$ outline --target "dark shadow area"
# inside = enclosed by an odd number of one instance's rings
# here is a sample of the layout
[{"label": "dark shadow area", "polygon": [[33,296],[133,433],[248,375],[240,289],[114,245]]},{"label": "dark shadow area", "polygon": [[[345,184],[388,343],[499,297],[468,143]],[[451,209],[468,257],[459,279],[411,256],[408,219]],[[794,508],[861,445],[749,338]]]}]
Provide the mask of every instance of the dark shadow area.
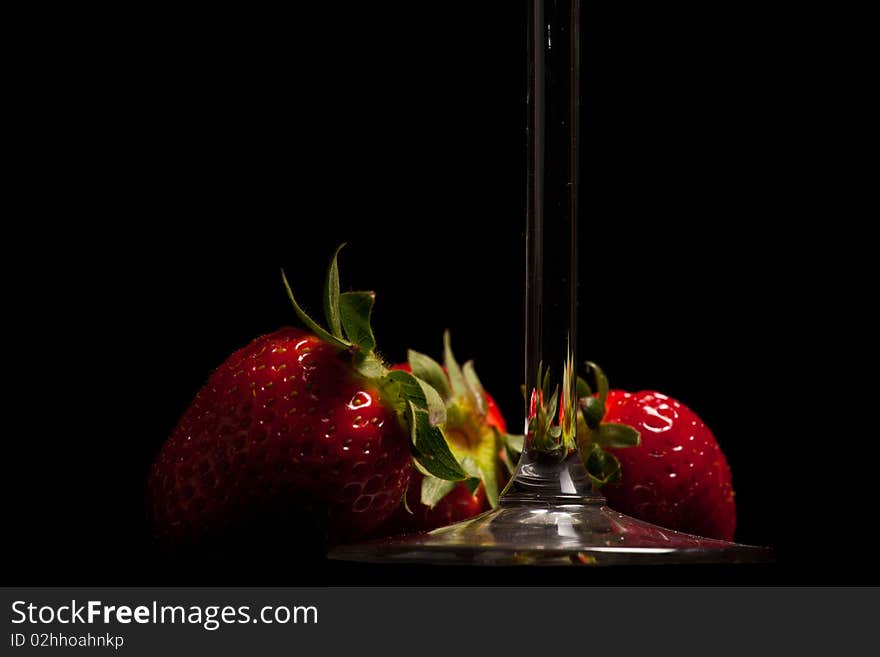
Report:
[{"label": "dark shadow area", "polygon": [[[777,255],[762,236],[767,223],[778,220],[771,182],[777,172],[779,143],[765,112],[773,83],[760,48],[744,48],[741,35],[760,33],[760,8],[741,5],[735,13],[690,2],[688,9],[587,4],[584,21],[580,354],[602,364],[615,388],[660,390],[685,402],[711,426],[731,464],[739,516],[738,541],[777,547],[777,566],[513,570],[371,566],[326,562],[314,533],[295,520],[296,532],[240,535],[233,545],[168,558],[151,547],[143,500],[148,465],[213,367],[254,337],[296,321],[279,280],[283,266],[305,306],[317,310],[325,268],[336,244],[349,242],[340,260],[343,288],[377,290],[374,325],[380,351],[391,361],[401,361],[408,347],[439,357],[443,330],[451,328],[460,360],[475,359],[481,378],[514,429],[522,421],[523,247],[525,176],[525,59],[523,2],[480,2],[461,7],[435,2],[300,6],[291,17],[150,15],[109,32],[87,33],[63,51],[34,53],[32,63],[58,103],[38,104],[32,165],[44,173],[19,245],[27,252],[20,274],[30,291],[21,313],[34,337],[15,385],[26,392],[26,430],[8,441],[7,577],[13,584],[169,585],[744,584],[866,583],[877,575],[852,563],[831,568],[826,554],[791,549],[797,519],[785,513],[794,474],[785,467],[774,391],[755,380],[791,386],[775,357],[785,337]],[[819,440],[818,434],[797,436],[801,446]],[[59,219],[49,232],[42,223],[47,216]]]}]

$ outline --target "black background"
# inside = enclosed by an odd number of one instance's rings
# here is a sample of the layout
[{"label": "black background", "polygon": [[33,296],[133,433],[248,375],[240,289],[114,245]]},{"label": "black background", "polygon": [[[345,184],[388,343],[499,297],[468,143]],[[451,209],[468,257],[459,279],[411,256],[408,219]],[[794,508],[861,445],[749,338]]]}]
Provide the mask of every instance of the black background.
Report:
[{"label": "black background", "polygon": [[[258,334],[297,321],[279,283],[283,265],[306,306],[316,310],[326,264],[337,243],[349,242],[340,260],[344,287],[377,290],[374,324],[380,350],[391,360],[402,360],[407,346],[438,356],[443,328],[451,328],[458,357],[471,358],[514,428],[521,419],[526,86],[524,2],[390,3],[309,3],[286,14],[231,13],[80,16],[73,31],[64,15],[47,18],[21,59],[32,66],[24,78],[22,138],[29,144],[19,168],[27,198],[20,214],[26,268],[12,284],[32,346],[14,354],[27,429],[8,442],[12,578],[19,584],[229,584],[452,583],[432,570],[330,566],[301,557],[261,570],[245,559],[195,571],[161,561],[150,548],[142,512],[143,483],[148,464],[211,369]],[[763,569],[637,570],[578,576],[625,582],[861,582],[868,573],[817,563],[811,550],[794,550],[793,481],[779,424],[780,353],[786,342],[784,293],[797,272],[781,266],[771,235],[780,219],[779,182],[790,158],[778,101],[785,92],[772,29],[759,4],[649,6],[588,2],[583,11],[583,72],[580,356],[601,362],[616,388],[661,390],[687,403],[712,427],[731,463],[739,513],[738,541],[776,546],[780,564]],[[510,574],[469,570],[467,581],[499,583]]]}]

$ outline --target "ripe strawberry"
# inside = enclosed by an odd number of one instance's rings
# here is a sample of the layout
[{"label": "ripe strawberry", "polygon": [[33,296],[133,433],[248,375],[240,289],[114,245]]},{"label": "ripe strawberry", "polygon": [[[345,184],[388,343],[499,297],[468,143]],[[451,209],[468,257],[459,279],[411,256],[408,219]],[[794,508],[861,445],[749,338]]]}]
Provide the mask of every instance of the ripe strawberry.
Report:
[{"label": "ripe strawberry", "polygon": [[148,488],[156,536],[164,543],[177,544],[221,536],[232,528],[241,528],[275,510],[301,510],[313,515],[330,537],[347,538],[363,535],[384,522],[400,504],[412,471],[411,441],[418,445],[418,461],[435,478],[465,480],[468,476],[449,451],[439,429],[429,420],[428,387],[409,373],[388,371],[373,351],[375,343],[369,322],[374,296],[372,292],[339,292],[337,261],[334,254],[325,288],[325,310],[330,331],[323,329],[301,310],[284,278],[295,311],[312,333],[290,327],[265,335],[233,354],[214,372],[180,420],[152,467]]},{"label": "ripe strawberry", "polygon": [[587,369],[595,376],[596,394],[583,378],[576,379],[579,404],[577,416],[577,441],[590,478],[606,497],[613,509],[654,524],[701,536],[733,541],[736,522],[734,496],[728,464],[711,432],[695,413],[679,402],[660,393],[648,391],[633,393],[610,389],[607,378],[595,363],[587,362]]},{"label": "ripe strawberry", "polygon": [[694,412],[676,400],[655,391],[631,393],[613,389],[607,395],[605,420],[630,425],[641,433],[641,446],[622,450],[612,449],[622,467],[622,481],[605,486],[602,491],[613,509],[661,526],[698,535],[725,540],[733,540],[736,524],[736,510],[729,466],[712,432]]},{"label": "ripe strawberry", "polygon": [[415,373],[438,391],[445,407],[445,420],[442,425],[443,432],[453,453],[475,477],[463,482],[441,481],[434,477],[424,475],[414,466],[404,505],[399,508],[387,525],[383,525],[378,533],[382,535],[423,532],[467,519],[497,504],[501,462],[499,452],[506,433],[506,423],[494,399],[482,388],[471,361],[461,367],[455,359],[447,332],[444,338],[444,367],[429,357],[411,350],[408,362],[396,365],[393,369]]},{"label": "ripe strawberry", "polygon": [[151,478],[154,517],[160,530],[171,532],[212,532],[269,500],[284,499],[296,507],[313,508],[329,516],[348,533],[358,533],[380,524],[396,507],[409,479],[410,461],[407,435],[376,385],[354,371],[348,354],[304,331],[288,327],[254,340],[223,363],[199,392],[160,453]]}]

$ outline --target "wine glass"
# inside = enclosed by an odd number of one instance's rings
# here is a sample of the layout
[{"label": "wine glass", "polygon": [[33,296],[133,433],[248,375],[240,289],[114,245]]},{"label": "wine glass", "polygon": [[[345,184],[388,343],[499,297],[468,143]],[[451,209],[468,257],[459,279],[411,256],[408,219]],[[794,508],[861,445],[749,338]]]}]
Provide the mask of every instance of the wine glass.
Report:
[{"label": "wine glass", "polygon": [[577,396],[576,375],[578,256],[579,16],[580,0],[529,0],[529,96],[526,258],[525,375],[527,396],[524,446],[515,472],[501,496],[497,508],[465,521],[423,534],[338,546],[331,551],[329,558],[354,561],[495,564],[557,564],[726,563],[767,561],[772,557],[768,549],[694,536],[649,524],[610,509],[588,475],[577,440]]}]

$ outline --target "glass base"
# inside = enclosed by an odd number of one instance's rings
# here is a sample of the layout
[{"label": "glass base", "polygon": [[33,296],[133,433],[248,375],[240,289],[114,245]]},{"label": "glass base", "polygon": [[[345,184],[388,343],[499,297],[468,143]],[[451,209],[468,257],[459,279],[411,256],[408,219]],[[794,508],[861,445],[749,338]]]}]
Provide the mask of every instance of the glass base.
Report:
[{"label": "glass base", "polygon": [[337,560],[386,563],[393,562],[468,565],[612,565],[765,563],[773,560],[771,549],[704,538],[662,528],[616,512],[606,506],[601,495],[590,500],[573,502],[542,500],[504,499],[499,507],[468,520],[423,534],[397,537],[338,546],[328,556]]}]

